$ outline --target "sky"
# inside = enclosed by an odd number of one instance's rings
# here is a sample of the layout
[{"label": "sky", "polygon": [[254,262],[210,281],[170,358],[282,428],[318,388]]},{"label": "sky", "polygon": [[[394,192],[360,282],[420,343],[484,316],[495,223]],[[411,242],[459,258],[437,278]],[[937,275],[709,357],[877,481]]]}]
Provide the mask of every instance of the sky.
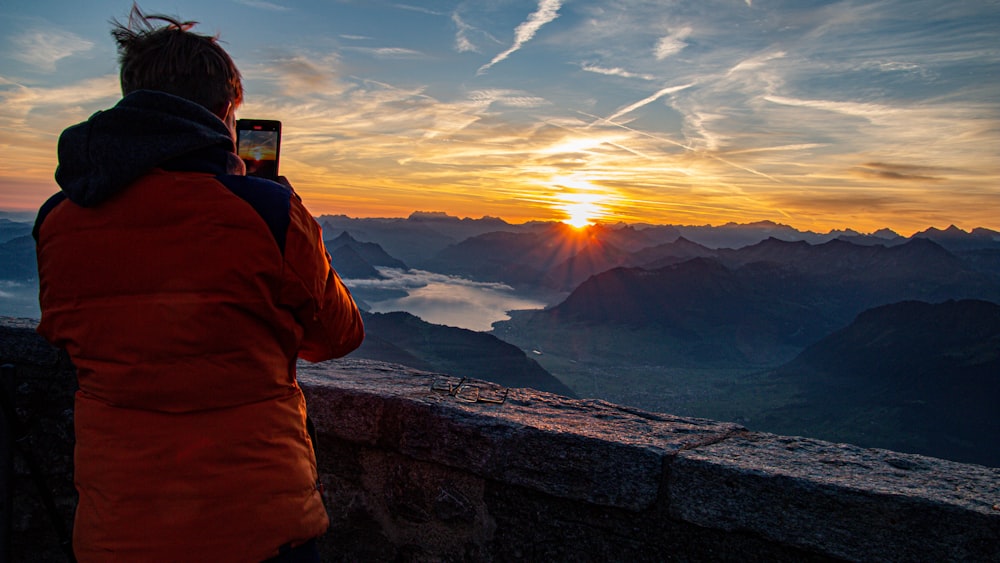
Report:
[{"label": "sky", "polygon": [[[854,229],[865,233],[888,227],[905,236],[929,227],[1000,228],[1000,0],[815,1],[811,0],[412,0],[144,0],[142,10],[200,22],[195,31],[219,37],[243,74],[247,100],[237,116],[283,121],[282,168],[313,214],[343,214],[355,217],[404,217],[415,211],[438,211],[461,217],[495,216],[511,222],[559,220],[695,225],[773,221],[806,230]],[[119,101],[116,54],[108,20],[126,21],[132,2],[121,0],[0,0],[0,209],[35,209],[55,190],[56,144],[60,131]]]}]

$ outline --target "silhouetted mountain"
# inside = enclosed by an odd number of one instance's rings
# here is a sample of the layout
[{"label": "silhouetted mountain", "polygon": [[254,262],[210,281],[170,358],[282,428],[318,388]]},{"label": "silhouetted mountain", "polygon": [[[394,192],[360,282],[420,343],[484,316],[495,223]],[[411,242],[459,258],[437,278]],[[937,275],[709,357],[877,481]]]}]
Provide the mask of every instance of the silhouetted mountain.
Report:
[{"label": "silhouetted mountain", "polygon": [[932,240],[952,252],[986,249],[1000,249],[1000,232],[982,228],[976,228],[971,232],[967,232],[951,224],[945,231],[933,227],[921,232],[915,233],[911,238],[915,239],[920,238]]},{"label": "silhouetted mountain", "polygon": [[[941,301],[948,299],[974,298],[1000,302],[1000,283],[989,275],[970,269],[962,261],[929,239],[916,239],[896,247],[854,245],[838,239],[814,246],[802,241],[787,242],[772,238],[740,250],[719,249],[715,258],[697,258],[655,270],[617,268],[589,278],[558,305],[544,311],[520,314],[496,326],[498,332],[513,330],[510,334],[530,335],[532,344],[558,350],[570,346],[561,335],[573,331],[572,347],[585,346],[587,336],[579,330],[581,325],[654,331],[662,336],[658,347],[651,350],[648,342],[640,340],[628,351],[638,363],[651,357],[662,363],[672,354],[675,365],[753,365],[787,358],[819,338],[849,323],[858,313],[869,308],[901,300]],[[596,331],[597,338],[607,338],[608,331]],[[628,348],[633,344],[624,338],[619,347]],[[681,248],[699,251],[686,242]],[[604,347],[602,342],[590,343],[596,348]]]},{"label": "silhouetted mountain", "polygon": [[[533,315],[546,328],[539,330],[558,340],[563,332],[578,331],[579,325],[616,325],[632,329],[654,330],[663,336],[657,350],[633,350],[636,360],[651,355],[663,361],[662,352],[668,349],[677,365],[738,365],[773,361],[777,358],[790,357],[795,351],[842,325],[814,303],[822,298],[822,290],[809,285],[802,275],[775,265],[756,264],[735,271],[711,258],[697,258],[651,271],[638,268],[617,268],[593,277],[582,284],[557,306]],[[558,348],[549,340],[547,348]],[[795,296],[788,295],[793,287]]]},{"label": "silhouetted mountain", "polygon": [[454,238],[444,235],[424,224],[408,222],[404,219],[355,219],[340,215],[336,216],[325,215],[318,218],[325,233],[349,232],[354,239],[376,242],[392,256],[397,257],[408,265],[413,265],[455,242]]},{"label": "silhouetted mountain", "polygon": [[802,241],[788,242],[772,239],[736,251],[720,250],[718,256],[727,265],[736,268],[756,262],[782,265],[808,278],[810,283],[825,289],[847,313],[846,322],[859,312],[870,307],[905,299],[937,301],[953,298],[979,298],[1000,301],[1000,286],[997,279],[977,271],[953,254],[928,239],[918,238],[894,247],[856,245],[842,240],[834,240],[818,245],[810,245]]},{"label": "silhouetted mountain", "polygon": [[[636,224],[627,225],[641,232],[649,242],[648,246],[653,246],[673,242],[682,236],[677,227],[670,225],[655,225],[640,223]],[[625,224],[615,224],[616,227]]]},{"label": "silhouetted mountain", "polygon": [[333,266],[341,278],[354,280],[361,279],[387,279],[381,274],[369,263],[350,245],[342,245],[330,251]]},{"label": "silhouetted mountain", "polygon": [[[378,243],[391,254],[420,269],[468,277],[481,281],[497,281],[519,286],[536,286],[567,291],[590,276],[617,266],[639,266],[655,268],[675,263],[682,257],[718,255],[728,265],[733,258],[744,262],[759,259],[751,253],[735,254],[771,241],[819,246],[835,242],[880,248],[900,246],[911,241],[886,228],[867,235],[850,230],[815,233],[768,221],[746,224],[730,223],[722,226],[600,225],[578,230],[557,222],[534,222],[510,224],[496,218],[464,219],[437,212],[415,212],[405,219],[354,219],[343,216],[324,216],[320,218],[326,232],[345,231],[356,239]],[[952,227],[944,231],[929,228],[913,238],[931,240],[965,258],[964,253],[985,249],[1000,248],[1000,233],[980,228],[970,233]],[[682,239],[701,247],[693,254],[674,254],[665,245]],[[789,252],[787,247],[774,247],[780,254]],[[981,256],[971,256],[972,263],[982,263]],[[622,256],[619,251],[635,254],[631,258]],[[766,251],[770,247],[763,245],[756,252]],[[373,265],[378,265],[359,251]]]},{"label": "silhouetted mountain", "polygon": [[837,237],[838,239],[855,244],[862,245],[877,245],[892,246],[904,243],[909,240],[889,229],[881,229],[873,233],[867,235],[857,234],[845,234]]},{"label": "silhouetted mountain", "polygon": [[377,266],[402,269],[407,270],[408,268],[405,263],[393,257],[389,254],[377,243],[365,242],[360,242],[353,238],[349,233],[345,231],[340,234],[336,239],[323,241],[328,251],[332,254],[337,250],[346,247],[351,249],[370,266]]},{"label": "silhouetted mountain", "polygon": [[[612,226],[599,224],[582,228],[577,233],[587,235],[591,240],[595,240],[607,245],[611,245],[625,252],[632,253],[664,242],[676,240],[680,236],[671,236],[665,232],[657,232],[656,228],[638,229],[629,225],[621,224]],[[662,240],[664,236],[670,236],[666,241]],[[674,232],[673,228],[669,230],[670,234]]]},{"label": "silhouetted mountain", "polygon": [[647,247],[656,240],[643,231],[630,227],[599,225],[578,229],[562,223],[535,223],[534,228],[514,232],[510,231],[492,232],[473,237],[447,248],[425,263],[426,268],[435,271],[468,277],[481,281],[496,281],[518,286],[536,286],[565,291],[571,289],[589,276],[630,261],[629,253]]},{"label": "silhouetted mountain", "polygon": [[518,348],[485,333],[427,323],[407,312],[363,314],[367,335],[362,346],[350,356],[393,362],[425,370],[434,371],[460,377],[472,377],[494,382],[507,387],[526,387],[573,397],[574,393]]},{"label": "silhouetted mountain", "polygon": [[591,242],[574,255],[549,270],[548,277],[554,282],[557,289],[564,290],[571,290],[588,278],[593,275],[621,265],[629,261],[631,255],[610,243],[597,238],[592,238]]},{"label": "silhouetted mountain", "polygon": [[488,233],[473,237],[447,248],[425,263],[426,268],[437,272],[468,277],[480,281],[498,281],[514,285],[530,285],[557,288],[561,287],[560,281],[549,276],[549,270],[571,258],[592,242],[586,232],[578,231],[567,225],[559,223],[549,225],[540,231],[518,233],[502,231]]},{"label": "silhouetted mountain", "polygon": [[789,226],[769,221],[761,221],[747,224],[728,223],[720,226],[676,226],[677,231],[685,238],[710,248],[721,248],[736,249],[755,244],[769,238],[774,238],[790,241],[806,241],[814,244],[824,242],[837,237],[839,233],[820,234],[809,231],[800,231]]},{"label": "silhouetted mountain", "polygon": [[32,230],[33,224],[29,222],[14,221],[7,218],[0,217],[0,244],[19,237],[30,235]]},{"label": "silhouetted mountain", "polygon": [[960,300],[936,304],[908,301],[878,307],[861,313],[853,323],[810,346],[793,361],[772,373],[773,383],[790,385],[800,390],[798,402],[773,410],[756,420],[758,427],[773,432],[802,435],[989,465],[1000,465],[1000,305],[982,300]]},{"label": "silhouetted mountain", "polygon": [[681,237],[672,242],[646,248],[632,254],[628,265],[641,267],[650,271],[698,257],[714,257],[718,255],[717,251]]},{"label": "silhouetted mountain", "polygon": [[34,240],[30,234],[30,227],[29,234],[17,237],[0,244],[0,279],[5,280],[31,282],[37,282],[37,263]]},{"label": "silhouetted mountain", "polygon": [[992,275],[1000,280],[1000,249],[978,249],[974,250],[960,251],[955,253],[969,267],[974,270]]},{"label": "silhouetted mountain", "polygon": [[442,212],[429,212],[415,211],[407,218],[407,222],[427,225],[439,232],[457,240],[460,240],[488,232],[511,230],[513,226],[500,218],[485,216],[478,219],[455,217]]},{"label": "silhouetted mountain", "polygon": [[330,233],[347,231],[357,239],[378,243],[387,252],[412,267],[428,269],[422,262],[449,246],[469,237],[500,230],[519,232],[523,230],[534,230],[533,226],[508,224],[500,219],[489,217],[479,219],[459,218],[440,213],[415,212],[407,218],[351,218],[344,215],[324,215],[318,218],[325,232]]}]

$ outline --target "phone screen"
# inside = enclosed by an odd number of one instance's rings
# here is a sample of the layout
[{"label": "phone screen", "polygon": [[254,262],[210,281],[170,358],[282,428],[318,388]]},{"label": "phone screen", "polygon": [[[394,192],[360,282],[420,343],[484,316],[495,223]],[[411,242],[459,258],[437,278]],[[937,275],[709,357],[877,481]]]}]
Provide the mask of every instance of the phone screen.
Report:
[{"label": "phone screen", "polygon": [[278,168],[280,147],[281,125],[279,121],[269,120],[240,119],[237,123],[237,153],[244,162],[246,167],[246,174],[273,179],[278,178]]}]

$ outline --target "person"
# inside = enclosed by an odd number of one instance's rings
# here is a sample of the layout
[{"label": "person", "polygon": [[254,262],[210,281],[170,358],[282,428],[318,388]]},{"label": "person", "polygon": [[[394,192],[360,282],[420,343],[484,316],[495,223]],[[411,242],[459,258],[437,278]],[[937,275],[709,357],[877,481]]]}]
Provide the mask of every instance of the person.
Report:
[{"label": "person", "polygon": [[75,399],[75,485],[79,494],[72,544],[78,561],[206,561],[319,560],[315,540],[328,526],[302,392],[296,380],[296,358],[316,362],[343,356],[359,346],[365,333],[357,305],[331,265],[319,227],[290,186],[246,175],[234,149],[234,116],[243,99],[242,77],[216,38],[191,32],[194,23],[143,13],[134,5],[127,24],[112,21],[119,52],[122,99],[113,107],[65,130],[59,140],[56,179],[60,189],[39,211],[34,230],[38,260],[41,314],[38,330],[49,342],[65,349],[76,366],[79,387]]}]

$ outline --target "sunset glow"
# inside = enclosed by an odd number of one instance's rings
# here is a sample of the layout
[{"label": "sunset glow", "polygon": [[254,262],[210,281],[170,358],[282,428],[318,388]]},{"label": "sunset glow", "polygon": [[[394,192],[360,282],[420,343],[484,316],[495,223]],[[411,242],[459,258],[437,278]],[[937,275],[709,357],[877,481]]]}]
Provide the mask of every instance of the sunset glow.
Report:
[{"label": "sunset glow", "polygon": [[555,197],[557,201],[555,208],[566,215],[560,219],[565,223],[577,228],[582,228],[590,225],[610,215],[602,203],[605,198],[595,187],[586,182],[561,179],[572,186],[560,185],[565,191],[559,192]]},{"label": "sunset glow", "polygon": [[[141,8],[201,22],[194,31],[219,36],[243,72],[247,100],[238,117],[283,121],[281,167],[314,214],[402,217],[420,209],[464,217],[497,216],[511,222],[549,220],[578,225],[615,221],[697,225],[770,220],[805,230],[855,229],[867,233],[887,226],[904,235],[932,226],[1000,229],[1000,79],[996,32],[1000,25],[1000,6],[995,2],[885,1],[880,3],[706,0],[667,3],[644,0],[519,0],[511,2],[337,2],[316,4],[238,0],[226,3],[147,0]],[[0,165],[0,209],[36,209],[53,191],[58,133],[119,100],[116,56],[107,21],[127,17],[130,1],[8,3],[0,12],[0,126],[4,132]]]},{"label": "sunset glow", "polygon": [[593,224],[595,215],[597,212],[597,208],[593,203],[586,202],[569,204],[563,208],[569,216],[564,222],[577,228],[581,228]]}]

